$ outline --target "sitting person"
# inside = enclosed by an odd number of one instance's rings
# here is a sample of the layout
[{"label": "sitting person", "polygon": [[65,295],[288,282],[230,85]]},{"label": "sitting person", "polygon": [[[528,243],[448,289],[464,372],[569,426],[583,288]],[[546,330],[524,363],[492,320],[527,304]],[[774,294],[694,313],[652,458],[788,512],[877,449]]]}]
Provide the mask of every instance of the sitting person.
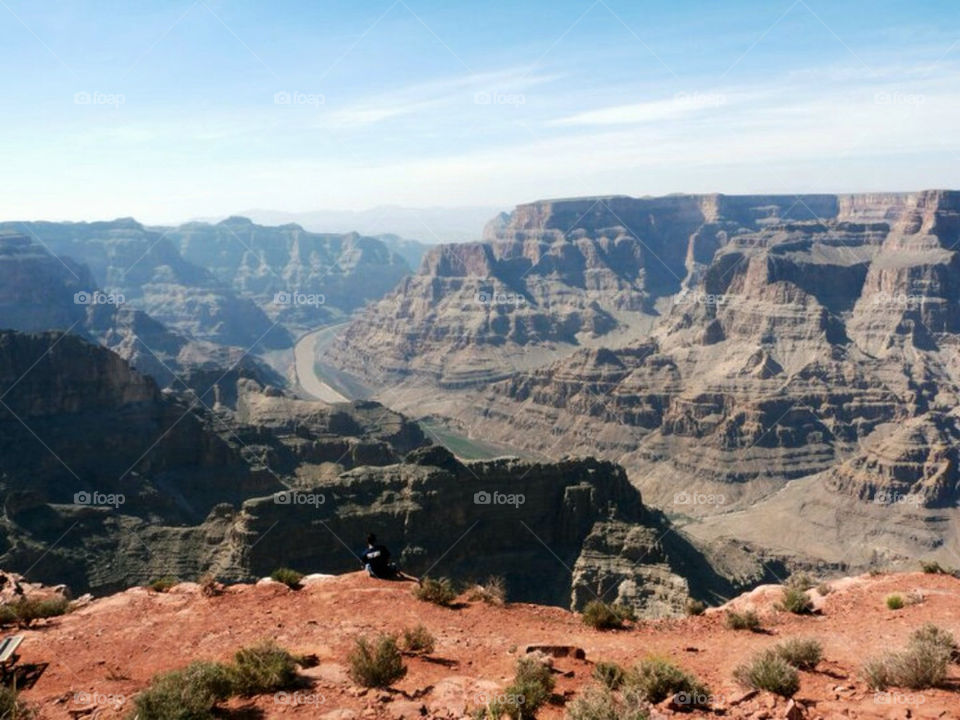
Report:
[{"label": "sitting person", "polygon": [[383,579],[388,579],[396,576],[397,572],[396,566],[390,562],[390,553],[386,546],[377,543],[377,537],[372,533],[367,536],[367,547],[360,557],[362,563],[370,576]]},{"label": "sitting person", "polygon": [[391,555],[389,550],[383,544],[378,544],[376,536],[372,533],[367,536],[367,547],[360,557],[361,562],[370,577],[392,580],[396,579],[414,581],[420,583],[420,579],[406,574],[399,570],[395,563],[390,562]]}]

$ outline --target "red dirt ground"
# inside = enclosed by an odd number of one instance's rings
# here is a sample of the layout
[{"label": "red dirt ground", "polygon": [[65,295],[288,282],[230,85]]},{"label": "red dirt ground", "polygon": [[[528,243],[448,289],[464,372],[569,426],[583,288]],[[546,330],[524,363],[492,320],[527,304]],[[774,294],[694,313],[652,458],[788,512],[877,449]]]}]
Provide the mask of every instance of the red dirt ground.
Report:
[{"label": "red dirt ground", "polygon": [[[471,601],[454,610],[416,601],[408,584],[381,582],[357,573],[331,578],[310,578],[300,591],[270,581],[229,587],[222,596],[204,597],[195,584],[184,583],[163,594],[137,588],[97,600],[79,610],[24,631],[21,663],[49,663],[35,685],[22,694],[46,718],[116,718],[129,714],[133,697],[155,673],[183,666],[195,659],[228,660],[236,649],[269,637],[295,653],[318,655],[319,665],[302,671],[312,686],[294,694],[227,703],[239,717],[369,718],[460,718],[511,681],[515,661],[528,644],[573,645],[585,649],[587,660],[555,659],[557,693],[569,699],[589,682],[594,661],[611,660],[629,665],[651,654],[669,657],[708,684],[715,697],[712,711],[687,717],[787,718],[787,702],[763,692],[747,698],[731,677],[734,667],[755,652],[791,636],[817,637],[824,645],[824,660],[814,672],[803,672],[794,718],[960,718],[960,668],[952,665],[949,689],[874,694],[857,675],[865,658],[902,646],[913,629],[930,620],[960,636],[960,580],[948,576],[916,573],[849,578],[832,582],[833,591],[822,598],[812,591],[823,614],[801,617],[774,610],[780,587],[767,585],[732,601],[733,606],[753,606],[762,616],[765,633],[728,630],[721,611],[682,619],[641,622],[627,631],[603,632],[584,627],[578,616],[557,608],[518,604],[500,608]],[[358,690],[347,677],[346,658],[357,635],[399,630],[422,623],[437,637],[437,648],[430,658],[408,658],[408,675],[388,691]],[[884,599],[891,592],[921,592],[923,601],[896,611],[887,610]],[[562,718],[563,705],[545,706],[538,717]],[[672,717],[672,711],[659,707],[653,717]]]}]

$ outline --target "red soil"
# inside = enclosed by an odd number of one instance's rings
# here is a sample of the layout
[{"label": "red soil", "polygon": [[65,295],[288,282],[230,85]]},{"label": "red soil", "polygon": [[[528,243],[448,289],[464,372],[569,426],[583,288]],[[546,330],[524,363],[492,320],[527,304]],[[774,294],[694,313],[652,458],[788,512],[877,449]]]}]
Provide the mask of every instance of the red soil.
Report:
[{"label": "red soil", "polygon": [[[81,609],[25,631],[21,663],[49,663],[36,684],[22,694],[48,718],[127,716],[134,696],[155,673],[180,667],[196,659],[229,660],[236,649],[269,637],[295,653],[318,655],[319,664],[302,672],[313,684],[296,695],[261,697],[227,704],[244,718],[255,707],[266,717],[378,718],[415,717],[459,718],[510,682],[516,660],[528,644],[573,645],[585,649],[587,660],[555,659],[557,693],[570,699],[588,683],[594,661],[611,659],[627,666],[651,654],[668,657],[703,680],[715,695],[714,710],[688,717],[786,718],[787,701],[762,692],[746,699],[731,677],[733,669],[752,654],[791,636],[817,637],[824,644],[824,660],[814,672],[803,672],[795,718],[960,718],[960,668],[952,665],[949,689],[872,693],[858,676],[861,663],[870,656],[901,647],[913,629],[931,620],[960,637],[960,580],[944,575],[904,574],[851,578],[835,582],[833,592],[817,600],[823,614],[801,617],[776,611],[777,586],[762,587],[732,602],[738,606],[752,605],[762,615],[765,634],[728,630],[721,611],[682,619],[641,622],[631,629],[604,633],[583,626],[578,616],[557,608],[518,604],[502,608],[471,601],[458,609],[441,608],[412,598],[408,584],[377,581],[358,573],[332,578],[313,578],[296,592],[274,582],[229,587],[222,596],[204,597],[195,584],[182,584],[163,594],[138,588],[95,601]],[[408,674],[389,691],[359,691],[347,677],[346,658],[357,635],[398,631],[422,623],[438,638],[431,658],[408,658]],[[891,592],[922,592],[923,601],[894,612],[883,601]],[[538,717],[562,718],[563,707],[546,706]],[[661,706],[653,716],[673,715]]]}]

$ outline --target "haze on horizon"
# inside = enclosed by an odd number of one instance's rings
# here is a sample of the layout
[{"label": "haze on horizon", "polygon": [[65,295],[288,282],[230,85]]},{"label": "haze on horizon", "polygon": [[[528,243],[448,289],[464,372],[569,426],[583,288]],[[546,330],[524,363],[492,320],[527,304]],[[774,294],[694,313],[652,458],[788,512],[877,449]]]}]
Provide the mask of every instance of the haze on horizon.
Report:
[{"label": "haze on horizon", "polygon": [[450,3],[437,0],[387,0],[369,3],[235,2],[212,0],[36,3],[8,0],[0,2],[0,37],[6,49],[0,136],[5,166],[1,189],[3,219],[99,219],[128,216],[155,223],[231,214],[251,207],[277,211],[356,210],[380,206],[508,206],[540,198],[603,194],[658,195],[674,192],[855,192],[956,187],[960,144],[960,5],[944,1],[859,3],[800,0],[638,4],[615,0]]}]

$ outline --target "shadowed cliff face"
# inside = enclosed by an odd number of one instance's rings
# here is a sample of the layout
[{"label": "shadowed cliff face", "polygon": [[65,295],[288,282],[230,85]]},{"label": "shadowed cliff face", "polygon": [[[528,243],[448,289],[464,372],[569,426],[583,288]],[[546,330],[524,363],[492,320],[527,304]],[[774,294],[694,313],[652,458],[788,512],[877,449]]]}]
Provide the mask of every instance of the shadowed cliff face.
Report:
[{"label": "shadowed cliff face", "polygon": [[328,405],[298,400],[248,378],[237,383],[236,410],[214,413],[188,397],[162,391],[115,354],[72,335],[1,332],[0,341],[0,490],[4,502],[0,533],[0,564],[41,580],[66,582],[78,591],[107,592],[165,574],[191,579],[212,570],[224,579],[247,580],[286,564],[310,573],[354,571],[363,537],[372,530],[389,542],[405,568],[414,572],[448,575],[463,580],[505,575],[516,598],[579,607],[594,597],[625,602],[650,615],[677,614],[688,595],[728,594],[731,589],[763,579],[765,571],[756,563],[736,582],[726,579],[658,513],[647,510],[620,466],[590,459],[537,464],[508,459],[462,464],[440,446],[428,446],[419,427],[376,403]]},{"label": "shadowed cliff face", "polygon": [[[908,495],[925,509],[954,508],[960,497],[952,455],[944,449],[960,424],[956,408],[960,387],[960,192],[929,191],[909,194],[768,197],[684,196],[644,199],[618,197],[532,203],[490,223],[484,242],[465,248],[439,248],[426,258],[420,274],[346,330],[328,357],[365,375],[378,397],[398,408],[452,418],[470,435],[550,455],[564,451],[590,453],[622,463],[649,502],[690,520],[747,508],[801,478],[818,478],[813,492],[870,502],[890,494]],[[542,312],[547,328],[585,317],[586,307],[613,320],[606,326],[570,324],[567,335],[517,334],[513,331]],[[486,287],[528,298],[525,304],[465,303],[461,293]],[[698,492],[723,501],[685,502]],[[734,515],[724,530],[737,536]]]}]

